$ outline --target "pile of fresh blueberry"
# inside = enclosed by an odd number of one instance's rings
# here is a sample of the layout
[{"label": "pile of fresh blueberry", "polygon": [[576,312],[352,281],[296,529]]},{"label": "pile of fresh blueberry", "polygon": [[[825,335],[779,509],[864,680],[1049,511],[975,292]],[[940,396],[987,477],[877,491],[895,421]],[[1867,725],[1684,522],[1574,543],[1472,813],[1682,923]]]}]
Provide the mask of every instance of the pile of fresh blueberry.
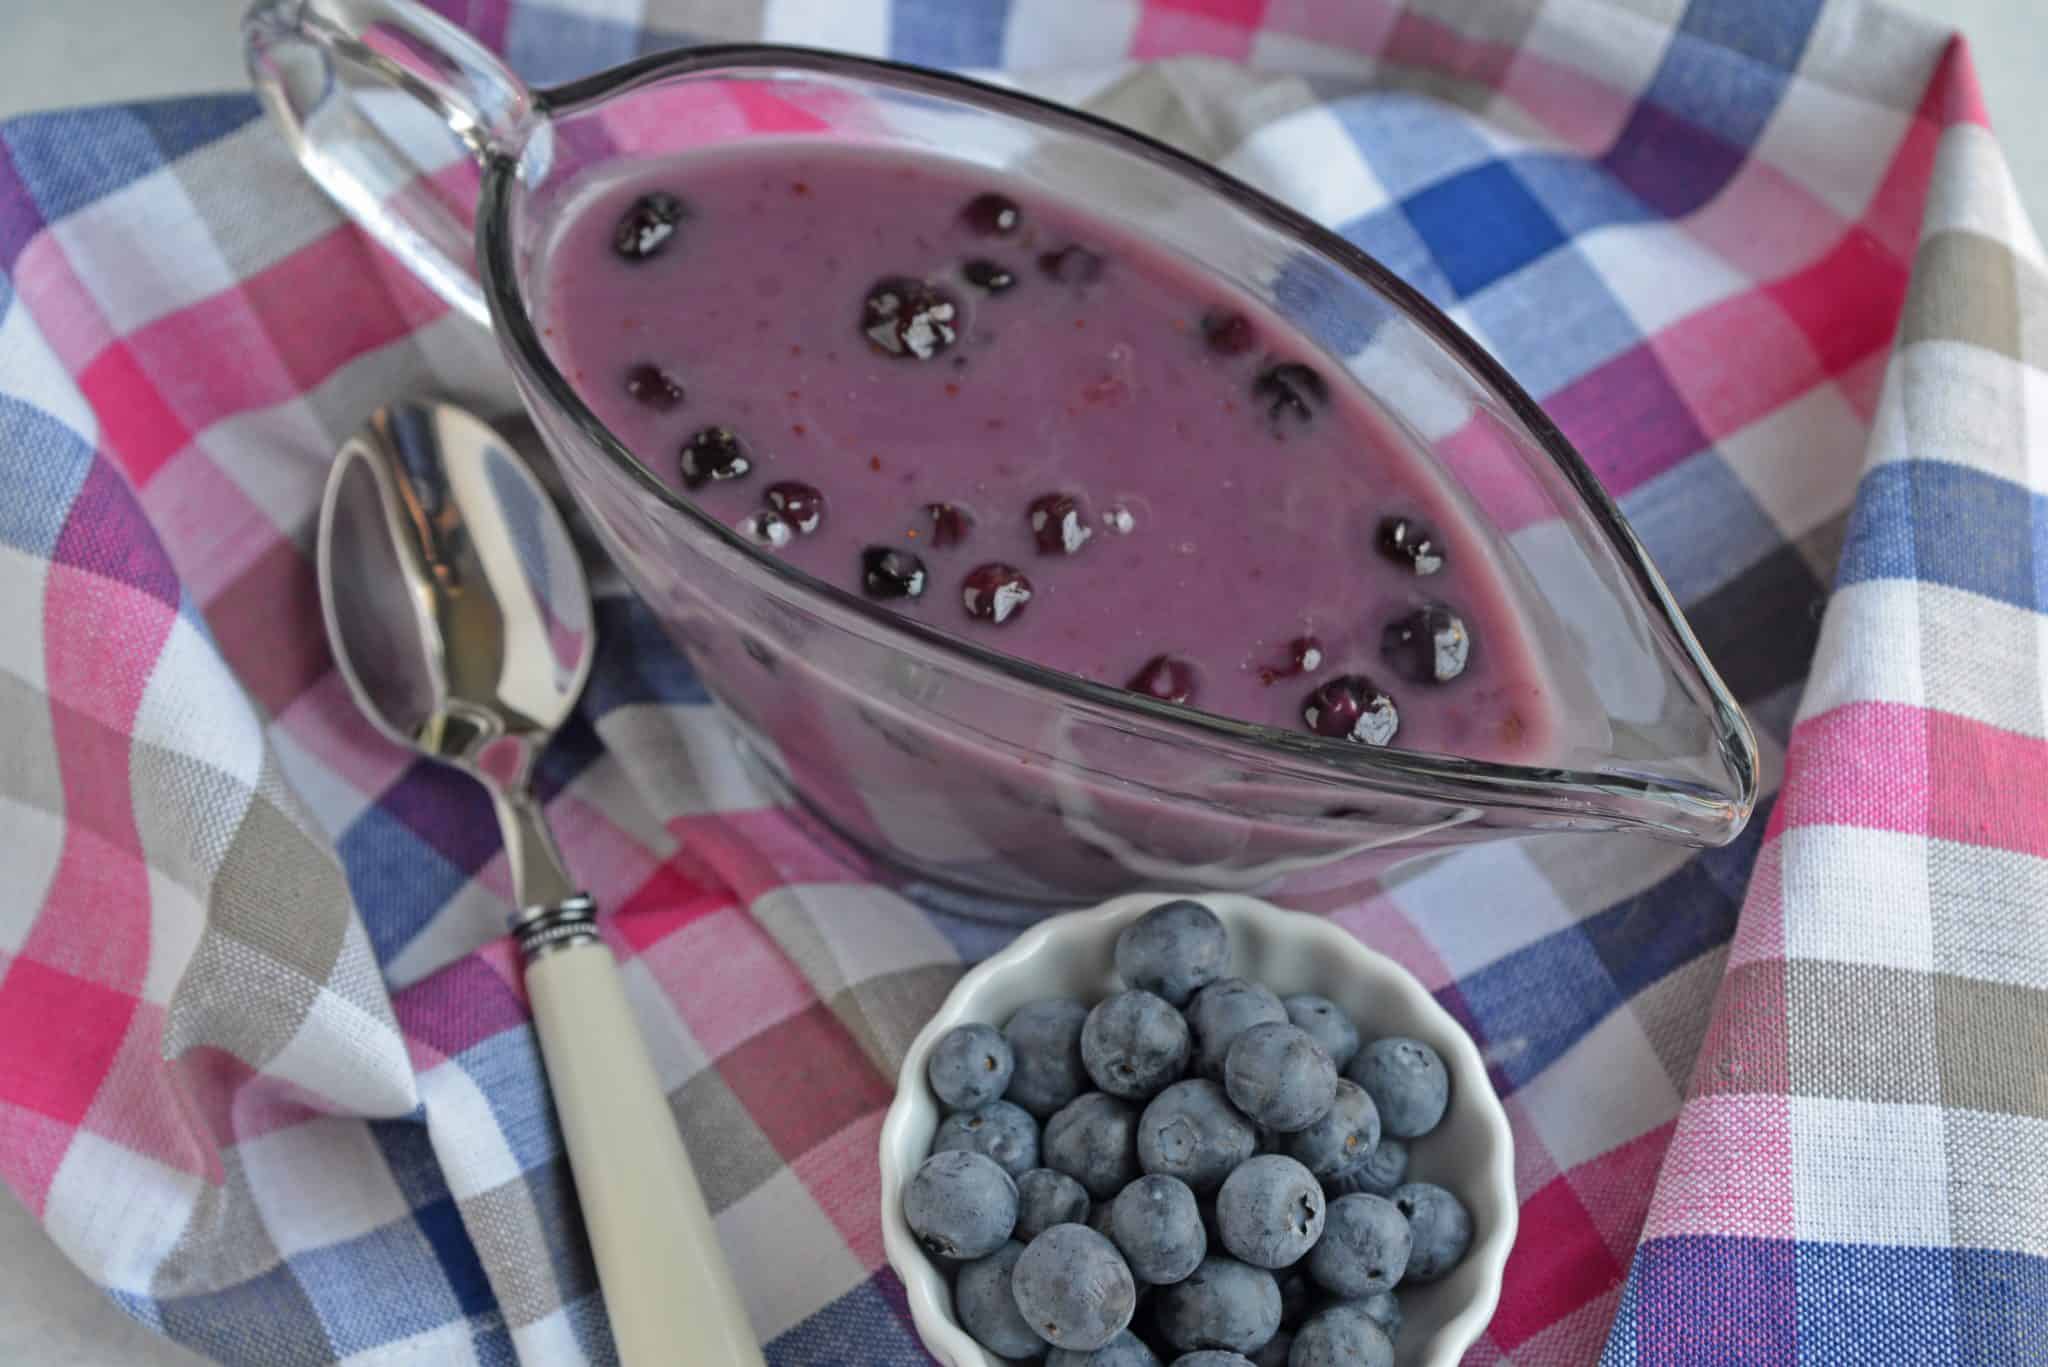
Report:
[{"label": "pile of fresh blueberry", "polygon": [[1424,1042],[1395,1036],[1362,1043],[1358,1028],[1335,1003],[1314,994],[1280,998],[1260,983],[1223,976],[1230,953],[1224,925],[1200,902],[1178,899],[1153,908],[1119,934],[1114,965],[1126,989],[1090,1007],[1072,999],[1037,1000],[1015,1013],[1000,1032],[988,1024],[959,1025],[940,1039],[929,1060],[928,1083],[948,1114],[903,1194],[903,1215],[924,1248],[954,1276],[954,1307],[961,1325],[995,1356],[1065,1367],[1390,1367],[1403,1316],[1395,1287],[1437,1281],[1461,1260],[1473,1234],[1460,1199],[1439,1185],[1405,1181],[1409,1144],[1437,1127],[1450,1100],[1443,1060]]}]

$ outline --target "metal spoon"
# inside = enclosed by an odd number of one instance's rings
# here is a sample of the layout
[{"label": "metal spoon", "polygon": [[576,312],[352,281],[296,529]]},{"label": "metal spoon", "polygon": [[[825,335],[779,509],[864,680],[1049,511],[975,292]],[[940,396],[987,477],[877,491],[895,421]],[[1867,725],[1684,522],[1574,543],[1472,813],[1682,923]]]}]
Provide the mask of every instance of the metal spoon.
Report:
[{"label": "metal spoon", "polygon": [[595,904],[571,882],[530,787],[535,762],[552,733],[567,718],[587,679],[595,647],[588,588],[567,528],[535,478],[490,425],[451,405],[403,402],[380,411],[341,448],[328,478],[318,527],[317,572],[326,627],[336,661],[359,707],[388,736],[474,775],[491,792],[520,910],[512,921],[540,1043],[621,1358],[628,1367],[685,1361],[757,1364],[763,1362],[659,1081],[631,1015],[616,961],[595,931]]}]

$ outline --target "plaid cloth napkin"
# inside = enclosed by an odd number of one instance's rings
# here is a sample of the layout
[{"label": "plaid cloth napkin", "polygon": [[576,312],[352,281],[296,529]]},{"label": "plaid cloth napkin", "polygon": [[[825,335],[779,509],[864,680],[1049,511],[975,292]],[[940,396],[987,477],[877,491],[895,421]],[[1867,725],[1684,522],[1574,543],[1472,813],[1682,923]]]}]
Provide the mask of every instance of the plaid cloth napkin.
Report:
[{"label": "plaid cloth napkin", "polygon": [[[2048,1344],[2048,268],[2018,206],[1959,41],[1857,0],[1518,0],[700,0],[640,13],[631,0],[444,5],[537,82],[570,76],[688,37],[761,35],[983,69],[1160,134],[1318,215],[1450,309],[1542,399],[1625,506],[1762,735],[1771,798],[1738,844],[1704,855],[1619,837],[1487,846],[1410,871],[1367,901],[1323,909],[1418,973],[1483,1043],[1516,1131],[1523,1222],[1498,1313],[1474,1363],[2043,1363]],[[587,1363],[614,1357],[501,922],[509,889],[486,803],[468,782],[383,743],[358,720],[324,651],[307,549],[328,453],[377,401],[433,388],[503,412],[512,399],[492,346],[411,281],[311,189],[245,95],[21,118],[0,135],[0,1174],[68,1255],[132,1315],[227,1363]],[[923,1361],[878,1238],[875,1140],[899,1051],[960,970],[1003,933],[918,909],[810,849],[748,782],[685,663],[615,585],[598,606],[605,649],[581,716],[547,758],[542,787],[571,864],[592,882],[757,1327],[776,1365]]]}]

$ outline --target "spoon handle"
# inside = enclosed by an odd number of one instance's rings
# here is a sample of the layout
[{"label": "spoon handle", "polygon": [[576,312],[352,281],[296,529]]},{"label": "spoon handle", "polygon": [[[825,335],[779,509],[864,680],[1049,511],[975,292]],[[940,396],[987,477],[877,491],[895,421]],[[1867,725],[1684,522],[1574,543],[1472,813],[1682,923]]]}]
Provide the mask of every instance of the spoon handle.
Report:
[{"label": "spoon handle", "polygon": [[758,1367],[763,1360],[670,1108],[628,1004],[619,967],[609,947],[595,937],[588,899],[579,897],[520,926],[526,988],[617,1346],[624,1367],[689,1361]]}]

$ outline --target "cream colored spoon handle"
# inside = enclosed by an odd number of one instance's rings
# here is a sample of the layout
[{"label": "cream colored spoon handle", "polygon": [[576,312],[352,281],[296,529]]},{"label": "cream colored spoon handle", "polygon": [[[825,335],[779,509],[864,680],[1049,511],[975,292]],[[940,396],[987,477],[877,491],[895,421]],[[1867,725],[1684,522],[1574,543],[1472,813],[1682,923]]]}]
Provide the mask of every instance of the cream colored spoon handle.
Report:
[{"label": "cream colored spoon handle", "polygon": [[704,1363],[759,1367],[763,1359],[669,1106],[629,1007],[619,966],[603,941],[569,933],[547,940],[526,933],[520,938],[529,955],[525,979],[545,1064],[623,1367]]}]

